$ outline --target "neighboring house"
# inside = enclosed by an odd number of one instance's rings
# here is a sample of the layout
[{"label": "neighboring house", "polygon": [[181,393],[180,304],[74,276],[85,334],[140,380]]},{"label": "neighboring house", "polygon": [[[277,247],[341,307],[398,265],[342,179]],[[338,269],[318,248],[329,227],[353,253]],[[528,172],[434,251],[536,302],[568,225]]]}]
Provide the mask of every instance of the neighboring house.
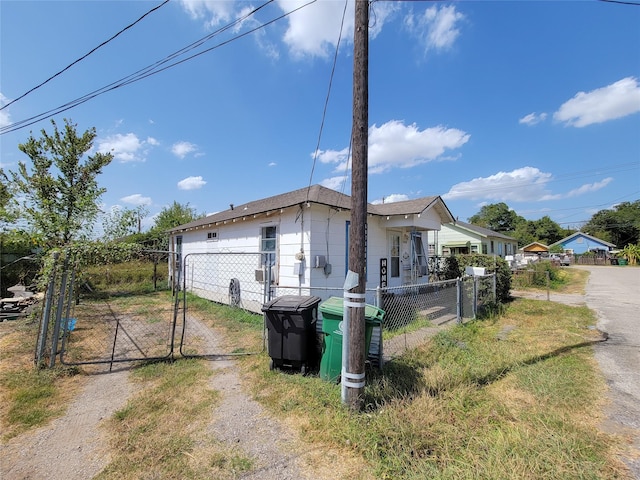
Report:
[{"label": "neighboring house", "polygon": [[[207,253],[254,252],[256,260],[251,272],[271,266],[275,287],[289,287],[293,289],[342,289],[347,271],[351,197],[318,185],[243,204],[172,229],[170,243],[172,251],[180,253],[182,258],[194,253]],[[366,253],[367,288],[398,286],[413,283],[427,283],[429,278],[426,246],[433,241],[434,232],[440,231],[442,224],[454,221],[451,213],[439,195],[412,200],[385,204],[368,205]],[[264,281],[263,277],[256,271],[255,280]],[[324,296],[314,290],[313,295]],[[292,289],[288,294],[297,294]]]},{"label": "neighboring house", "polygon": [[557,242],[553,243],[550,247],[561,246],[566,254],[583,254],[587,252],[593,252],[605,255],[616,247],[615,245],[582,232],[575,232],[575,233]]},{"label": "neighboring house", "polygon": [[445,256],[477,253],[481,254],[496,255],[504,258],[506,255],[515,255],[517,248],[517,240],[501,233],[496,232],[486,228],[460,221],[456,221],[453,223],[443,224],[442,229],[437,234],[437,243],[429,243],[429,253],[437,252],[437,255]]},{"label": "neighboring house", "polygon": [[549,247],[539,242],[533,242],[521,248],[520,250],[524,257],[535,257],[544,256],[548,255]]}]

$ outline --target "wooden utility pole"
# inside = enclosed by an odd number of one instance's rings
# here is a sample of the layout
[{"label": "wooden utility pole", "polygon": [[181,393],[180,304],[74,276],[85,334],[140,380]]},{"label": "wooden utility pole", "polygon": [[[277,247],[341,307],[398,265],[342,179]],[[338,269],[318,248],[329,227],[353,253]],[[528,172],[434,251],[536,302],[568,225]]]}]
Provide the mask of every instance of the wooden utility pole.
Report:
[{"label": "wooden utility pole", "polygon": [[358,285],[350,290],[360,307],[350,307],[349,336],[349,352],[347,370],[351,375],[350,386],[346,387],[346,402],[351,409],[360,409],[364,387],[364,369],[367,352],[365,352],[365,303],[364,296],[366,288],[366,235],[367,201],[368,149],[368,42],[369,0],[355,0],[353,97],[352,148],[352,196],[349,244],[349,269],[358,275]]}]

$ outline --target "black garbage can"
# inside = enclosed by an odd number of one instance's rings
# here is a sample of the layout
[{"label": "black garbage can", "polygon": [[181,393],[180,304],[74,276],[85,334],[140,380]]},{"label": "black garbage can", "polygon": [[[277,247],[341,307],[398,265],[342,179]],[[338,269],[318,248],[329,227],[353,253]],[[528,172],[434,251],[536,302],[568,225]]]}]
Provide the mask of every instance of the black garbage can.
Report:
[{"label": "black garbage can", "polygon": [[321,298],[316,296],[302,296],[286,295],[277,298],[262,306],[262,310],[265,314],[268,336],[268,351],[270,358],[270,369],[283,367],[299,369],[303,375],[316,365],[318,360],[317,355],[316,325],[318,308]]}]

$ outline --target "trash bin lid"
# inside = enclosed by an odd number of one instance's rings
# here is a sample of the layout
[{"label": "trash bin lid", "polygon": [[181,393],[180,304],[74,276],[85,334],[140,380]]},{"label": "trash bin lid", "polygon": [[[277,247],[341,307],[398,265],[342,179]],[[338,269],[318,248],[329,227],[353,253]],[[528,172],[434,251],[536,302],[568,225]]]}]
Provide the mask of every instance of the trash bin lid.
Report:
[{"label": "trash bin lid", "polygon": [[285,295],[276,298],[263,305],[262,310],[263,312],[272,311],[281,311],[294,312],[305,311],[314,308],[321,300],[321,298],[316,296],[305,296]]},{"label": "trash bin lid", "polygon": [[[344,311],[343,297],[331,297],[319,305],[320,312],[336,316],[342,317]],[[373,305],[367,304],[365,306],[365,320],[371,322],[378,323],[382,322],[385,312],[381,309]]]}]

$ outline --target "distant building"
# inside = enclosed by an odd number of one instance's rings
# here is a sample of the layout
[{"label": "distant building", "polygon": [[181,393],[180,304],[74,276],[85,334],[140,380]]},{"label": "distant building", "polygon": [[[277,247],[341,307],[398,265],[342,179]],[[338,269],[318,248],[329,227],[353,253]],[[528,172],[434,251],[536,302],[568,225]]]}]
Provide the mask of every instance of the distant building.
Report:
[{"label": "distant building", "polygon": [[557,246],[561,246],[566,254],[582,254],[590,252],[606,254],[615,248],[615,245],[582,232],[577,232],[549,246],[551,247]]},{"label": "distant building", "polygon": [[482,227],[460,221],[455,222],[442,225],[442,229],[437,234],[438,245],[430,244],[430,252],[437,250],[437,255],[444,256],[479,253],[478,254],[496,255],[503,258],[508,255],[515,255],[517,248],[517,240],[504,234]]}]

